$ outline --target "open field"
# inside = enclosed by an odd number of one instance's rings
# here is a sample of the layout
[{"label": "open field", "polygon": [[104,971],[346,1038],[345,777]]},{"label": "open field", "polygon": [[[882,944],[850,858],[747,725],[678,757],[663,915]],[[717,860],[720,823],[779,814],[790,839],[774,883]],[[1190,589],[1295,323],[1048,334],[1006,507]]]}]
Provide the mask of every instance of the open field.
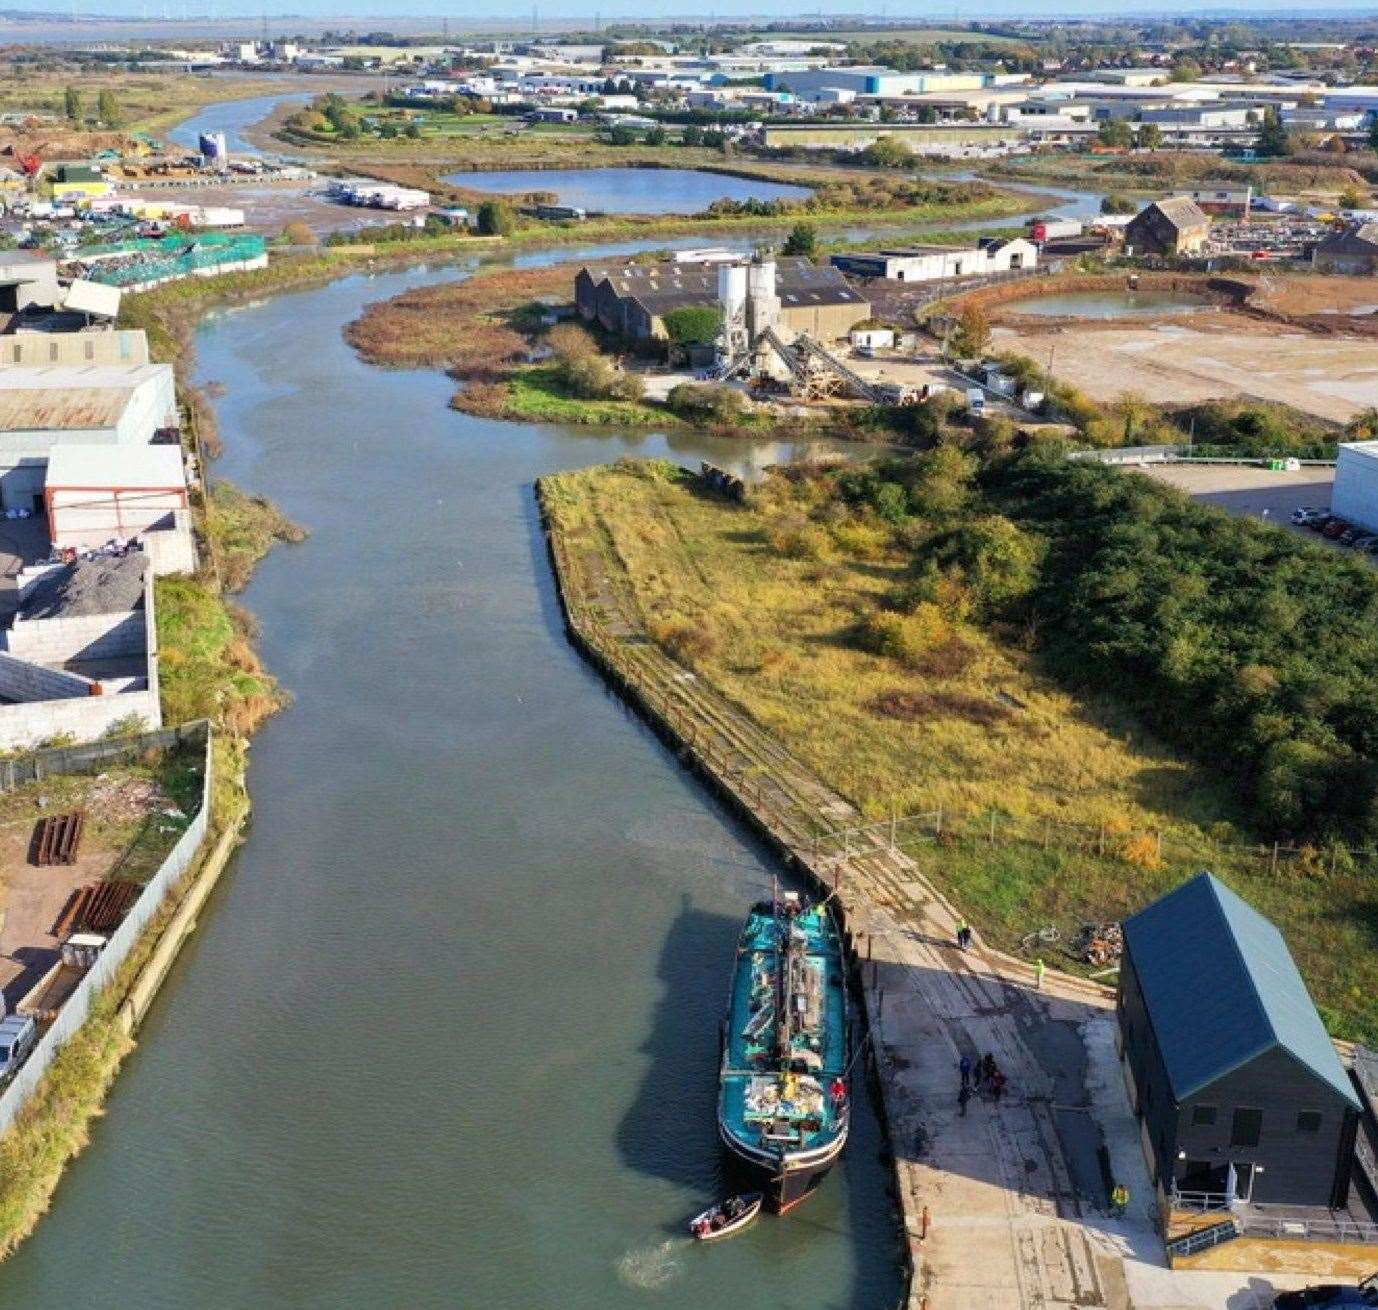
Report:
[{"label": "open field", "polygon": [[94,72],[78,68],[36,71],[30,65],[10,64],[0,67],[0,113],[31,112],[55,115],[62,120],[65,88],[74,86],[81,94],[86,114],[94,119],[98,97],[103,90],[111,90],[125,115],[124,130],[162,131],[211,103],[266,95],[292,87],[280,80],[214,77],[185,74],[134,74],[122,72]]},{"label": "open field", "polygon": [[1326,420],[1343,423],[1365,408],[1378,404],[1378,352],[1372,339],[1325,336],[1261,325],[1258,321],[1228,312],[1197,313],[1182,319],[1130,326],[1000,326],[993,329],[992,346],[996,351],[1026,356],[1044,365],[1051,357],[1053,374],[1100,402],[1109,403],[1132,391],[1154,404],[1177,405],[1213,399],[1250,398],[1277,401]]},{"label": "open field", "polygon": [[[1313,154],[1302,159],[1243,161],[1225,160],[1213,152],[1158,150],[1113,155],[1052,153],[1036,156],[1022,156],[985,164],[979,171],[993,181],[1009,178],[1037,184],[1060,185],[1093,190],[1159,196],[1181,188],[1249,183],[1262,193],[1296,195],[1331,200],[1348,186],[1369,187],[1358,168],[1360,159],[1335,162],[1333,157]],[[1366,155],[1364,167],[1372,167],[1374,156]]]},{"label": "open field", "polygon": [[[1216,845],[1236,817],[1228,783],[1160,746],[1142,727],[1104,701],[1073,697],[1044,675],[1013,633],[963,626],[957,640],[937,647],[921,670],[859,648],[852,633],[905,575],[906,560],[880,523],[842,516],[802,519],[792,498],[765,490],[745,509],[704,491],[697,478],[665,465],[628,462],[560,477],[557,522],[572,550],[597,553],[614,589],[628,588],[649,636],[776,735],[820,777],[875,818],[943,808],[942,830],[901,826],[901,836],[930,877],[1001,947],[1018,951],[1025,935],[1052,924],[1067,938],[1083,921],[1119,918],[1202,867],[1212,867],[1283,927],[1333,1027],[1346,1036],[1378,1037],[1378,961],[1372,951],[1367,877],[1315,864],[1274,873],[1266,859]],[[1163,834],[1159,855],[1149,834]]]}]

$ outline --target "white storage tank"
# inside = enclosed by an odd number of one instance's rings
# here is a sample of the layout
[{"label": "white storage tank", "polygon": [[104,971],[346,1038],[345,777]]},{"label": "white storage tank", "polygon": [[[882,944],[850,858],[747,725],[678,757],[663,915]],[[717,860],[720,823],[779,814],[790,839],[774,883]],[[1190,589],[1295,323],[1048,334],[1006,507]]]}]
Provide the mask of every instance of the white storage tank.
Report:
[{"label": "white storage tank", "polygon": [[1331,505],[1332,512],[1356,526],[1378,533],[1378,440],[1339,444],[1335,479]]},{"label": "white storage tank", "polygon": [[745,304],[747,291],[747,269],[740,264],[719,264],[718,269],[718,299],[723,308],[725,317],[730,320],[743,312]]}]

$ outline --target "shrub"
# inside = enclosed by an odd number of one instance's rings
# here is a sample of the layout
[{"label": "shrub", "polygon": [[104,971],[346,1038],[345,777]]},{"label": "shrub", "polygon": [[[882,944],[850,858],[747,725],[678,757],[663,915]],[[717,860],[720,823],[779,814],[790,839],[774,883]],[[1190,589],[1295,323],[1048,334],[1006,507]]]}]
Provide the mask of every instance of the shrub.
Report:
[{"label": "shrub", "polygon": [[951,641],[955,634],[946,616],[936,603],[922,601],[908,614],[880,610],[865,617],[856,631],[857,645],[871,653],[892,659],[910,668],[918,668],[926,655]]},{"label": "shrub", "polygon": [[715,341],[721,329],[723,317],[721,309],[715,306],[684,306],[667,312],[662,320],[671,341],[678,345],[705,344]]},{"label": "shrub", "polygon": [[831,538],[823,528],[801,516],[789,516],[772,524],[766,531],[767,543],[778,553],[789,558],[822,562],[831,557]]},{"label": "shrub", "polygon": [[476,223],[478,232],[483,235],[509,236],[516,228],[516,215],[512,208],[503,202],[495,201],[485,201],[477,208]]},{"label": "shrub", "polygon": [[691,422],[707,424],[732,425],[740,423],[746,415],[748,406],[745,398],[735,389],[723,385],[682,383],[673,388],[667,396],[667,404],[673,412]]},{"label": "shrub", "polygon": [[607,400],[638,401],[644,399],[644,384],[638,375],[617,370],[603,357],[598,355],[571,359],[560,365],[560,378],[567,390],[576,397],[589,400]]},{"label": "shrub", "polygon": [[295,221],[287,223],[283,230],[283,239],[294,246],[315,246],[318,242],[319,238],[307,224],[301,221]]},{"label": "shrub", "polygon": [[566,362],[593,357],[600,353],[598,345],[587,329],[576,323],[564,323],[554,326],[545,336],[545,341],[559,361]]},{"label": "shrub", "polygon": [[914,162],[914,154],[902,139],[887,135],[879,138],[863,150],[859,157],[864,164],[874,167],[896,168],[908,166]]},{"label": "shrub", "polygon": [[691,664],[710,656],[717,647],[717,639],[704,619],[694,623],[681,617],[654,622],[650,627],[651,637],[676,659]]}]

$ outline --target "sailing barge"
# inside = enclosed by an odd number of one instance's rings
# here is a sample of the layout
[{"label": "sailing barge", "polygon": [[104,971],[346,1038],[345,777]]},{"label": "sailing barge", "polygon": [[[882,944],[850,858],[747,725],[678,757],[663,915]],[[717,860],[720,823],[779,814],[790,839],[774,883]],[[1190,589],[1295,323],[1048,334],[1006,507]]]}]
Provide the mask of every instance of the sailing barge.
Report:
[{"label": "sailing barge", "polygon": [[846,1144],[850,1116],[848,1003],[839,933],[827,906],[805,907],[796,894],[753,906],[739,941],[724,1027],[718,1110],[719,1133],[726,1147],[745,1164],[771,1207],[782,1214],[817,1188]]}]

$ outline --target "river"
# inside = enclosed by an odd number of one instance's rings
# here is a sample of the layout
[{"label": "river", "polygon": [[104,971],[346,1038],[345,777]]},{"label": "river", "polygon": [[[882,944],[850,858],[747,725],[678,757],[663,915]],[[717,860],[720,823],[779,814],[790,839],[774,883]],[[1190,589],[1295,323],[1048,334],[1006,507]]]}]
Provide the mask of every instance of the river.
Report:
[{"label": "river", "polygon": [[532,495],[536,476],[632,454],[746,466],[793,454],[690,435],[612,434],[476,419],[446,409],[451,384],[437,373],[385,372],[362,364],[340,335],[367,302],[455,273],[419,270],[340,283],[214,314],[198,332],[198,380],[224,384],[217,406],[227,450],[216,472],[273,497],[312,537],[270,555],[242,600],[262,624],[261,651],[296,699],[256,739],[251,768],[254,826],[159,999],[84,1151],[62,1182],[50,1213],[0,1276],[0,1307],[483,1307],[487,1310],[732,1306],[883,1309],[899,1294],[898,1239],[876,1119],[863,1096],[845,1162],[808,1206],[719,1247],[691,1246],[683,1221],[726,1186],[713,1121],[718,1022],[740,918],[771,881],[772,862],[580,660],[563,636]]}]

